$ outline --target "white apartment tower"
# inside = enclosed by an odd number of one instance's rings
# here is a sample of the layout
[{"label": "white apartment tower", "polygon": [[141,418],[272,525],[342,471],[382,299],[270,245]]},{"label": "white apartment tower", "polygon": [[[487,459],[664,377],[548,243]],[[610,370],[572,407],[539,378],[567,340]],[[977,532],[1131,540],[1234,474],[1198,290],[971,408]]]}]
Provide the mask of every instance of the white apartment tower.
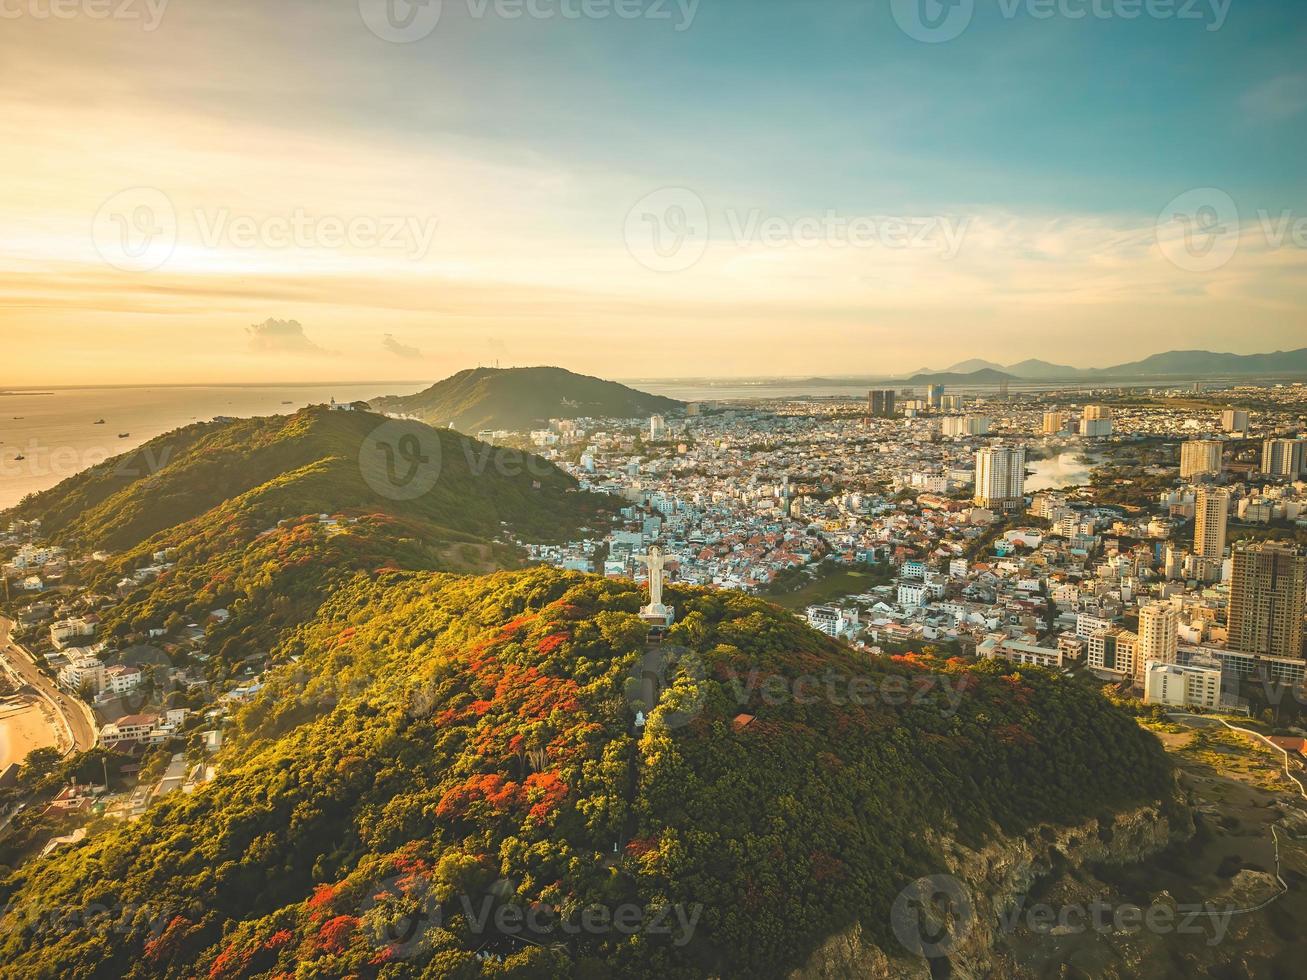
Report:
[{"label": "white apartment tower", "polygon": [[1196,494],[1195,511],[1194,554],[1201,558],[1211,566],[1219,566],[1224,556],[1229,506],[1229,493],[1224,490],[1209,488],[1200,488]]},{"label": "white apartment tower", "polygon": [[1105,437],[1113,434],[1113,416],[1111,407],[1104,405],[1089,405],[1084,408],[1081,423],[1081,435],[1088,437]]},{"label": "white apartment tower", "polygon": [[1249,417],[1247,411],[1230,408],[1223,410],[1221,418],[1222,431],[1234,433],[1247,433],[1249,426]]},{"label": "white apartment tower", "polygon": [[1299,439],[1265,439],[1263,445],[1261,470],[1263,474],[1288,480],[1297,480],[1307,469],[1307,440]]}]

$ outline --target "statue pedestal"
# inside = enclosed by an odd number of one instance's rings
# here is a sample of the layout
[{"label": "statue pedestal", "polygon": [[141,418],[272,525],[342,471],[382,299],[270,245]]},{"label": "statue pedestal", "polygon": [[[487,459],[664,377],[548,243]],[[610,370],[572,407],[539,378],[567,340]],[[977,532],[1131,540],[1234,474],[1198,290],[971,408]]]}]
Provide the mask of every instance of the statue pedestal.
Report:
[{"label": "statue pedestal", "polygon": [[675,611],[673,607],[660,604],[644,606],[639,612],[639,616],[642,621],[654,626],[669,627],[675,622]]}]

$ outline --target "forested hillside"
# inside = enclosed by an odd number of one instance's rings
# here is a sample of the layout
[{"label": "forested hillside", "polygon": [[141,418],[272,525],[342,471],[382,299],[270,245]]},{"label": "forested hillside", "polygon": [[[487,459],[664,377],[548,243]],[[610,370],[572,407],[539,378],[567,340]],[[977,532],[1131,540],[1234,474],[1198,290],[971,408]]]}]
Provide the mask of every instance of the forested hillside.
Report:
[{"label": "forested hillside", "polygon": [[[75,551],[105,549],[106,557],[81,571],[95,591],[118,598],[104,613],[99,635],[113,644],[140,640],[150,631],[200,621],[219,608],[230,614],[225,622],[207,624],[210,651],[219,667],[271,649],[283,629],[311,618],[325,595],[354,576],[395,568],[472,572],[518,567],[521,555],[513,540],[560,540],[602,520],[610,498],[578,492],[573,479],[540,457],[490,446],[451,431],[359,411],[334,411],[320,405],[292,415],[197,424],[160,437],[133,452],[100,465],[24,502],[6,516],[42,520],[43,530]],[[160,574],[135,574],[153,567],[164,569]]]},{"label": "forested hillside", "polygon": [[[538,569],[473,578],[411,571],[361,575],[333,593],[314,619],[288,632],[277,654],[284,666],[230,734],[216,782],[191,796],[170,796],[143,817],[10,873],[0,886],[8,928],[0,932],[0,960],[15,977],[297,977],[776,976],[802,961],[820,940],[855,921],[888,945],[890,904],[906,882],[941,869],[926,832],[974,842],[1168,795],[1169,770],[1156,740],[1090,689],[1041,669],[856,653],[761,601],[737,593],[673,589],[681,618],[662,645],[650,646],[636,611],[645,598],[634,584]],[[862,698],[798,696],[804,677],[863,677]]]}]

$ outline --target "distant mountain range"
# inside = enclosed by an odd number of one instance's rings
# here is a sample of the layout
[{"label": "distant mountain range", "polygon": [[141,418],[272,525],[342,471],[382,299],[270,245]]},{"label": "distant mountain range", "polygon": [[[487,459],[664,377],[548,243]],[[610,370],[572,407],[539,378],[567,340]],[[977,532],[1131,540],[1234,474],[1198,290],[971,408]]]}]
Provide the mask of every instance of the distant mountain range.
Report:
[{"label": "distant mountain range", "polygon": [[643,392],[618,383],[578,374],[556,367],[530,367],[509,369],[481,368],[464,370],[415,395],[382,397],[371,403],[380,411],[412,416],[437,426],[449,426],[467,433],[489,430],[525,431],[545,426],[550,418],[608,417],[635,418],[684,409],[684,402]]},{"label": "distant mountain range", "polygon": [[976,358],[965,360],[943,370],[921,369],[907,379],[912,383],[999,383],[1003,381],[1083,380],[1145,378],[1242,377],[1276,376],[1281,377],[1307,376],[1307,348],[1247,355],[1196,350],[1172,351],[1156,354],[1140,360],[1103,368],[1077,368],[1031,358],[1009,366]]},{"label": "distant mountain range", "polygon": [[929,383],[946,384],[996,384],[1006,380],[1016,380],[1013,376],[1000,370],[986,367],[967,372],[955,370],[917,374],[906,380],[912,384],[925,384]]}]

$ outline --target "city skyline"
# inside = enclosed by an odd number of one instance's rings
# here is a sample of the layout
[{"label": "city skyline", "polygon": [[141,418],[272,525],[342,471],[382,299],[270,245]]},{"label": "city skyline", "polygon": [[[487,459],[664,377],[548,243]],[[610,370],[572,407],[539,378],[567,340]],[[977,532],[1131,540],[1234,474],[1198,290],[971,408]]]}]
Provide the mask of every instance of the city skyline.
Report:
[{"label": "city skyline", "polygon": [[[924,37],[894,4],[832,3],[821,17],[779,5],[637,3],[622,15],[566,17],[558,4],[515,18],[497,4],[443,4],[424,35],[393,38],[368,1],[333,11],[302,3],[273,11],[248,2],[201,8],[157,2],[108,18],[74,15],[56,22],[24,7],[9,19],[0,49],[13,77],[3,94],[7,179],[0,193],[0,331],[14,343],[4,384],[319,381],[343,377],[439,378],[477,363],[558,364],[593,375],[750,377],[848,372],[888,376],[974,357],[1108,366],[1159,350],[1202,348],[1252,353],[1300,345],[1307,217],[1300,171],[1307,79],[1300,62],[1307,14],[1268,3],[1193,8],[1202,17],[1038,16],[1018,3],[1008,13],[978,8],[954,38]],[[657,336],[657,364],[632,357],[633,344]],[[797,335],[805,341],[779,361],[774,349]]]}]

